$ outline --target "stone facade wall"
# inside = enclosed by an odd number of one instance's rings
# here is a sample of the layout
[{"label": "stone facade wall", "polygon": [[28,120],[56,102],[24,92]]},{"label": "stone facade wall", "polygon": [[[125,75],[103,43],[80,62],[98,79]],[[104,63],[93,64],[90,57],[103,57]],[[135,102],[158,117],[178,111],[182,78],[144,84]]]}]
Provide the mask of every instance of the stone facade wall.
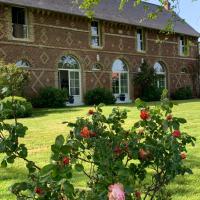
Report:
[{"label": "stone facade wall", "polygon": [[[37,94],[39,88],[46,86],[58,86],[58,62],[61,56],[69,54],[74,55],[79,61],[81,68],[82,77],[81,81],[83,94],[88,90],[98,86],[111,88],[111,84],[112,64],[115,59],[122,58],[128,64],[129,70],[129,89],[131,98],[134,99],[134,88],[132,82],[134,74],[137,73],[142,59],[146,59],[149,64],[153,66],[156,61],[161,61],[165,64],[167,73],[167,88],[172,93],[178,88],[187,85],[191,85],[194,89],[194,94],[196,94],[195,78],[198,68],[198,57],[197,38],[192,37],[188,37],[190,44],[190,53],[188,57],[179,56],[178,44],[179,34],[167,36],[156,30],[145,29],[146,39],[146,45],[147,49],[145,53],[139,53],[136,49],[136,27],[132,26],[109,22],[101,21],[102,35],[102,40],[103,44],[102,48],[91,48],[90,43],[90,21],[86,18],[74,16],[35,9],[28,9],[29,36],[29,40],[14,40],[11,36],[11,7],[6,5],[0,5],[0,58],[8,62],[15,62],[21,59],[25,59],[31,63],[30,71],[31,75],[30,86],[28,91],[29,95],[33,96]],[[97,54],[100,59],[98,62],[102,66],[102,70],[97,72],[92,70],[92,65],[97,62]],[[187,68],[188,73],[180,73],[183,67]]]}]

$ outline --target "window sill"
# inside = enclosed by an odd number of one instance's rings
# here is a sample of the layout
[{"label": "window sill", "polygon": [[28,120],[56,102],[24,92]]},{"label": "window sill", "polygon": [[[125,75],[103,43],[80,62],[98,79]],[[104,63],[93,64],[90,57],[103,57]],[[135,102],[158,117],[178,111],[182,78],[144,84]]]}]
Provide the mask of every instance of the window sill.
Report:
[{"label": "window sill", "polygon": [[95,49],[102,50],[103,48],[103,46],[94,46],[90,45],[90,48]]},{"label": "window sill", "polygon": [[141,53],[145,54],[147,52],[143,50],[139,50],[137,49],[135,50],[139,53]]},{"label": "window sill", "polygon": [[189,57],[189,55],[179,54],[180,57]]},{"label": "window sill", "polygon": [[19,38],[11,37],[10,40],[14,41],[27,42],[33,42],[31,39],[27,38]]}]

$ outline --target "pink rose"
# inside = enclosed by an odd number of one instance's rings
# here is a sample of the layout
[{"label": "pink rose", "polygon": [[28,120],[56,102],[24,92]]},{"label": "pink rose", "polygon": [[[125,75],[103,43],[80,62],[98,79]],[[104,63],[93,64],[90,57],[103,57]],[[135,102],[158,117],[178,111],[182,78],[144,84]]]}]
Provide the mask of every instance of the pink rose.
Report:
[{"label": "pink rose", "polygon": [[110,185],[108,189],[109,189],[109,191],[108,196],[109,200],[125,200],[125,194],[123,185],[119,183],[115,183],[117,184]]}]

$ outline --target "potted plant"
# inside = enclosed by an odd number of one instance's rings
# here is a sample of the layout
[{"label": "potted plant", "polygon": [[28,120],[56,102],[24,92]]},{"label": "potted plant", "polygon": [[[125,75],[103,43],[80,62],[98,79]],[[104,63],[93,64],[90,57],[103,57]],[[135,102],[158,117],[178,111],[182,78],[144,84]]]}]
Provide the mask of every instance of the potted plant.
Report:
[{"label": "potted plant", "polygon": [[119,97],[120,101],[125,101],[125,97],[126,99],[125,94],[120,94]]},{"label": "potted plant", "polygon": [[69,96],[68,100],[70,104],[73,104],[74,102],[74,96],[70,95]]}]

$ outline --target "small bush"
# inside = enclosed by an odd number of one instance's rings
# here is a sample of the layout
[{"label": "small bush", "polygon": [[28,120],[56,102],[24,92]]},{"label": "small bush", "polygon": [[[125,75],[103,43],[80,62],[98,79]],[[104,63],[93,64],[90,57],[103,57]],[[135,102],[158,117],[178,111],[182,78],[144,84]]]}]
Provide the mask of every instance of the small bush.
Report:
[{"label": "small bush", "polygon": [[32,98],[32,102],[34,107],[45,108],[55,108],[64,107],[67,100],[67,91],[65,90],[60,89],[51,87],[45,87],[47,88],[42,88],[39,92],[39,96],[33,99]]},{"label": "small bush", "polygon": [[110,90],[103,88],[96,88],[94,89],[86,92],[84,99],[85,103],[85,104],[90,105],[97,105],[101,103],[103,103],[107,105],[114,104],[116,100],[114,96]]},{"label": "small bush", "polygon": [[[15,96],[12,98],[10,95],[9,97],[5,97],[4,99],[0,101],[0,105],[4,106],[3,107],[1,114],[0,113],[1,118],[9,119],[14,118],[14,116],[19,118],[30,117],[32,114],[32,104],[25,99],[26,98]],[[16,111],[13,111],[14,110]]]},{"label": "small bush", "polygon": [[191,99],[192,97],[192,90],[190,86],[185,86],[187,87],[182,87],[176,90],[174,94],[173,93],[172,98],[176,100],[180,100]]},{"label": "small bush", "polygon": [[155,87],[157,86],[150,86],[152,87],[148,87],[144,89],[143,90],[143,94],[141,95],[141,99],[145,101],[159,101],[160,99],[161,93],[162,95],[162,89],[160,88]]}]

